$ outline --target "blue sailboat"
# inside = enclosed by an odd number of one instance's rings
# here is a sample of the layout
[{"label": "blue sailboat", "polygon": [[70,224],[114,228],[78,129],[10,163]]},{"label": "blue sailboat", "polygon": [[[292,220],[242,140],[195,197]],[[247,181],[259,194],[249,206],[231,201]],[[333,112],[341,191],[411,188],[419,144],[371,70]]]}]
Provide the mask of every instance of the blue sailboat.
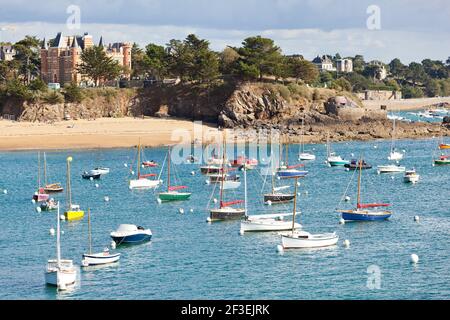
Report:
[{"label": "blue sailboat", "polygon": [[392,215],[392,211],[379,209],[373,210],[368,209],[375,208],[383,208],[391,206],[387,203],[361,203],[361,178],[362,166],[363,162],[360,158],[359,167],[358,185],[357,198],[357,205],[355,209],[347,210],[336,210],[342,214],[342,219],[349,221],[373,221],[386,220]]}]

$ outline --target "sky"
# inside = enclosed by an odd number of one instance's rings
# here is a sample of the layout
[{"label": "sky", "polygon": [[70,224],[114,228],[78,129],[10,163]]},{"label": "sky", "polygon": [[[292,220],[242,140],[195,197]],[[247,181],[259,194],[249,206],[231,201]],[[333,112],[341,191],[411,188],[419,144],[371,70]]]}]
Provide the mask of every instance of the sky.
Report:
[{"label": "sky", "polygon": [[91,33],[96,43],[102,35],[105,43],[127,41],[144,46],[149,43],[165,44],[171,39],[184,39],[190,32],[210,41],[211,48],[218,51],[228,46],[239,46],[246,37],[258,35],[272,38],[285,54],[301,54],[309,60],[318,55],[339,53],[343,56],[363,55],[366,61],[375,59],[388,62],[394,58],[400,58],[402,62],[421,61],[426,58],[444,60],[450,56],[450,1],[445,0],[239,0],[47,0],[0,0],[0,41],[16,41],[28,35],[51,39],[60,31],[67,35]]}]

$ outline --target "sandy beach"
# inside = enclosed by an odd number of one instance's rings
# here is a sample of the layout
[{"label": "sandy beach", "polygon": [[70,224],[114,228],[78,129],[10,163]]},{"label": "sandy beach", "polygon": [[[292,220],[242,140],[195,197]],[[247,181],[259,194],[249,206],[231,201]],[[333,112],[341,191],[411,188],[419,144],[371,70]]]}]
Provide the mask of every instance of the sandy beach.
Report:
[{"label": "sandy beach", "polygon": [[66,121],[58,122],[51,124],[23,122],[15,122],[7,120],[0,120],[0,150],[65,149],[98,148],[114,148],[136,146],[140,138],[143,146],[156,146],[181,142],[185,139],[198,137],[204,134],[217,132],[216,128],[209,124],[196,125],[191,121],[175,119],[143,118],[104,118],[93,121],[86,120]]}]

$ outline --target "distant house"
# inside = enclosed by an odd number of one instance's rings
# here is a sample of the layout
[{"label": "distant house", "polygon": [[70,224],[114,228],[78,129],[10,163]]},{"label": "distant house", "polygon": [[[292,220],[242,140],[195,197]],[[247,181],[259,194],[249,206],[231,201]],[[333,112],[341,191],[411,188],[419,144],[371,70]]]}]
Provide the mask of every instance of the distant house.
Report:
[{"label": "distant house", "polygon": [[336,69],[333,65],[333,63],[329,56],[324,55],[323,57],[318,56],[314,59],[312,61],[318,68],[321,71],[336,71]]},{"label": "distant house", "polygon": [[350,59],[338,59],[336,62],[336,68],[338,72],[347,73],[353,72],[353,61]]},{"label": "distant house", "polygon": [[[44,38],[40,52],[41,62],[41,77],[47,83],[60,83],[61,85],[72,82],[79,84],[84,80],[82,75],[77,70],[78,65],[81,61],[81,55],[83,51],[94,46],[93,37],[87,33],[82,36],[76,35],[64,36],[60,31],[55,38],[47,43]],[[131,51],[132,45],[129,43],[114,43],[107,46],[103,44],[103,40],[101,37],[98,46],[103,48],[104,52],[121,66],[124,66],[131,71]],[[129,78],[129,74],[124,74],[125,78]]]},{"label": "distant house", "polygon": [[13,60],[14,56],[15,56],[16,52],[13,46],[11,45],[2,45],[4,46],[0,46],[0,60],[3,61],[9,61]]}]

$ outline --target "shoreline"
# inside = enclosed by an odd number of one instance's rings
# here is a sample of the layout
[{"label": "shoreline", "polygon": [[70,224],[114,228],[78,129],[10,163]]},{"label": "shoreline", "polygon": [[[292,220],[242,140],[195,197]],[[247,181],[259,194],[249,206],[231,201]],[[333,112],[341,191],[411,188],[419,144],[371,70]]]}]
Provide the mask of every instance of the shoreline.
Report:
[{"label": "shoreline", "polygon": [[[14,122],[6,120],[0,120],[0,151],[68,150],[110,149],[127,148],[135,147],[139,142],[146,147],[159,147],[171,144],[182,144],[186,145],[196,143],[210,144],[219,141],[222,133],[212,124],[199,124],[186,120],[171,118],[167,119],[155,118],[102,118],[94,121],[86,120],[62,121],[51,124],[20,122]],[[330,137],[330,141],[335,142],[358,141],[379,141],[389,139],[389,137],[375,137],[366,134],[357,136],[347,136]],[[226,134],[228,142],[243,143],[247,141],[259,141],[253,132],[247,130],[241,130],[235,135]],[[323,133],[319,132],[302,137],[305,144],[321,144],[326,143],[326,138]],[[406,139],[431,139],[434,134],[420,135],[410,133],[405,136],[398,137],[399,140]],[[301,136],[297,134],[289,135],[287,143],[292,144],[301,143]],[[228,132],[233,129],[227,129]]]}]

